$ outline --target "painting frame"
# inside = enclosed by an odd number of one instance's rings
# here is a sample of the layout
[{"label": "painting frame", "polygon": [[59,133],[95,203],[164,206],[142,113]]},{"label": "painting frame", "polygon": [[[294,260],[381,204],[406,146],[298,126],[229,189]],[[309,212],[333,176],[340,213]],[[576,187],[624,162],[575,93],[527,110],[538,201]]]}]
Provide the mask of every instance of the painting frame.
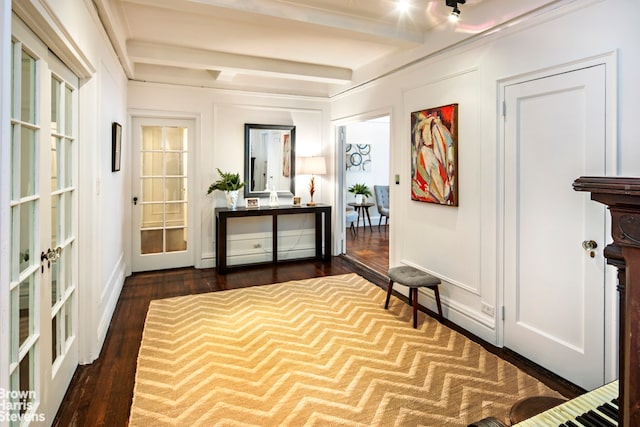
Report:
[{"label": "painting frame", "polygon": [[457,103],[422,109],[411,113],[411,200],[457,207],[459,203],[458,188],[458,145],[459,107]]},{"label": "painting frame", "polygon": [[116,172],[120,171],[121,167],[122,143],[122,126],[116,122],[112,122],[112,166],[111,168],[112,172]]}]

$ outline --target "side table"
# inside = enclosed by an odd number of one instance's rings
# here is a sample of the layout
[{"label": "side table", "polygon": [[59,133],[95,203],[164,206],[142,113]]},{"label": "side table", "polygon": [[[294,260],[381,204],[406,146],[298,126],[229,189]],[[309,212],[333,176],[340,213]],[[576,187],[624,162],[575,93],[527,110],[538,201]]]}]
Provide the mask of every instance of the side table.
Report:
[{"label": "side table", "polygon": [[[356,221],[356,229],[359,225],[359,222],[361,215],[363,219],[363,226],[366,230],[366,221],[367,219],[369,223],[370,231],[372,231],[370,215],[369,214],[369,208],[376,205],[373,203],[356,203],[352,202],[347,205],[353,207],[358,214],[358,218]],[[366,218],[365,217],[366,214]]]}]

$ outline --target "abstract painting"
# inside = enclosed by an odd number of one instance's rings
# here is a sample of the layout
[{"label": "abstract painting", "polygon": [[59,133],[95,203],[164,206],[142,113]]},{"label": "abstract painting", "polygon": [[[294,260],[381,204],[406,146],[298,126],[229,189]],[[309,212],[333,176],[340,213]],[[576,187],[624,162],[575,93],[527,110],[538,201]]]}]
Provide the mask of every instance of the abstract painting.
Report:
[{"label": "abstract painting", "polygon": [[358,171],[371,172],[371,144],[347,144],[345,148],[346,154],[346,171]]},{"label": "abstract painting", "polygon": [[413,200],[452,206],[458,206],[458,169],[457,160],[458,114],[458,103],[422,110],[411,113],[411,199]]}]

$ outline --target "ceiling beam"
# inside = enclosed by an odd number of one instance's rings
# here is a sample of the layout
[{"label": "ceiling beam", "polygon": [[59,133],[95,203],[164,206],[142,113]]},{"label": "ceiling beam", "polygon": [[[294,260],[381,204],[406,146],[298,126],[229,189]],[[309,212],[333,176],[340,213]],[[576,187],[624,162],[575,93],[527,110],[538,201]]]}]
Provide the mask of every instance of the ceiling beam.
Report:
[{"label": "ceiling beam", "polygon": [[332,12],[312,7],[271,0],[184,0],[123,0],[129,3],[184,11],[186,7],[201,10],[201,5],[246,14],[260,15],[271,18],[285,19],[303,24],[310,24],[334,30],[346,31],[353,34],[359,34],[365,39],[387,40],[401,45],[412,44],[423,44],[425,35],[419,30],[412,30],[404,28],[396,22],[392,23],[357,17],[345,14]]},{"label": "ceiling beam", "polygon": [[125,24],[124,14],[120,2],[116,3],[118,7],[112,8],[110,0],[92,0],[95,6],[100,20],[117,55],[125,73],[128,78],[133,78],[134,68],[126,50],[126,40],[129,33]]},{"label": "ceiling beam", "polygon": [[126,46],[129,57],[133,62],[168,66],[220,71],[222,76],[227,76],[234,73],[286,78],[336,84],[350,83],[352,76],[352,70],[345,68],[253,56],[239,55],[193,48],[178,47],[144,42],[129,41]]}]

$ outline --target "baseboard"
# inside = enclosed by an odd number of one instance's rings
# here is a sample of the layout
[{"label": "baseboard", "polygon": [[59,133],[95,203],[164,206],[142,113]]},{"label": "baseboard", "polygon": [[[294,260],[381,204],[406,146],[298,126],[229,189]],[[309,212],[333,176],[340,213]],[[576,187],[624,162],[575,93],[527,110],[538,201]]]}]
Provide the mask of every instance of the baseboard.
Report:
[{"label": "baseboard", "polygon": [[107,334],[109,326],[125,281],[126,273],[126,265],[124,259],[124,254],[121,254],[104,288],[106,290],[101,294],[99,303],[97,308],[103,308],[99,315],[99,321],[97,326],[96,335],[97,340],[96,347],[96,358],[100,353],[101,349]]}]

